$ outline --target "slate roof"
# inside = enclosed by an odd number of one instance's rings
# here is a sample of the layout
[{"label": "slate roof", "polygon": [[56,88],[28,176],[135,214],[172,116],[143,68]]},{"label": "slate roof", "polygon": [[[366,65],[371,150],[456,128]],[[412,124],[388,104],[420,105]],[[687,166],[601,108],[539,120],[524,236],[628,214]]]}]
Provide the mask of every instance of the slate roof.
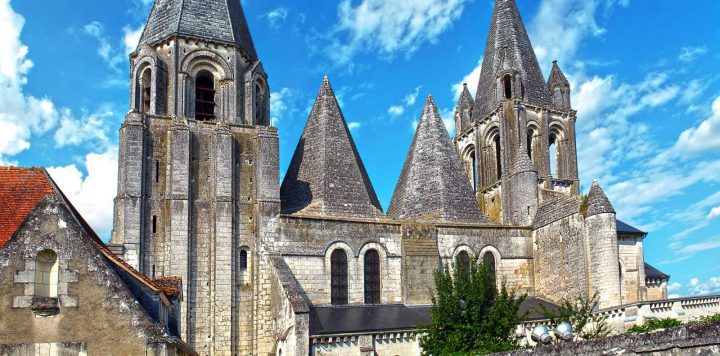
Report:
[{"label": "slate roof", "polygon": [[618,234],[644,236],[648,234],[622,221],[616,219],[616,227]]},{"label": "slate roof", "polygon": [[[408,331],[429,325],[431,320],[430,306],[411,306],[400,304],[385,305],[331,306],[315,306],[309,308],[310,324],[310,336],[334,335],[341,334],[392,331]],[[558,306],[542,299],[534,297],[527,297],[518,310],[519,315],[527,313],[530,320],[544,318],[538,311],[541,305],[550,310],[557,310]]]},{"label": "slate roof", "polygon": [[647,263],[644,263],[645,272],[646,278],[656,278],[665,279],[665,278],[669,279],[671,277],[670,276],[664,273]]},{"label": "slate roof", "polygon": [[42,198],[49,194],[56,193],[46,177],[43,169],[37,168],[0,167],[0,249],[2,249],[8,240],[15,232]]},{"label": "slate roof", "polygon": [[586,216],[593,216],[598,214],[607,213],[616,213],[612,205],[600,186],[597,180],[592,182],[592,186],[588,194],[587,201],[587,212]]},{"label": "slate roof", "polygon": [[557,86],[570,86],[569,82],[564,74],[557,64],[557,61],[553,61],[553,65],[548,81],[548,90],[553,90],[551,89]]},{"label": "slate roof", "polygon": [[527,102],[538,105],[549,105],[549,100],[543,75],[516,4],[514,0],[495,0],[494,8],[489,33],[487,39],[473,113],[473,119],[480,119],[494,110],[498,102],[496,95],[496,76],[505,56],[506,65],[521,73]]},{"label": "slate roof", "polygon": [[516,154],[511,173],[512,175],[521,173],[528,172],[536,171],[526,151],[521,147]]},{"label": "slate roof", "polygon": [[176,35],[192,37],[215,42],[231,43],[237,46],[253,61],[257,61],[257,55],[243,10],[239,0],[156,0],[151,11],[141,38],[140,43],[152,44]]},{"label": "slate roof", "polygon": [[155,292],[162,292],[167,296],[177,296],[171,290],[167,290],[136,270],[119,257],[110,251],[90,226],[82,217],[57,186],[44,168],[30,168],[0,167],[0,217],[0,249],[3,248],[43,198],[49,195],[54,195],[71,211],[76,220],[96,247],[109,262],[130,274],[134,278]]},{"label": "slate roof", "polygon": [[426,219],[447,222],[480,223],[489,221],[481,212],[478,203],[444,124],[432,97],[428,96],[423,112],[388,210],[388,215],[394,219]]},{"label": "slate roof", "polygon": [[335,96],[329,80],[325,77],[281,187],[282,212],[286,214],[298,213],[323,216],[356,217],[377,219],[385,216],[361,159]]}]

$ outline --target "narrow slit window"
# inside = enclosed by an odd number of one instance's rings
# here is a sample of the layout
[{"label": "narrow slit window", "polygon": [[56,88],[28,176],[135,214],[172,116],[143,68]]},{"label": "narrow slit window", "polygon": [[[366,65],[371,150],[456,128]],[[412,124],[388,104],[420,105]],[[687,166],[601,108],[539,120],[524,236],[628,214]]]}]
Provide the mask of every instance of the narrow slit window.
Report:
[{"label": "narrow slit window", "polygon": [[471,160],[472,168],[471,166],[472,172],[472,180],[473,190],[477,192],[478,186],[478,178],[477,165],[477,161],[475,152],[471,152]]},{"label": "narrow slit window", "polygon": [[381,292],[380,289],[380,261],[378,252],[375,250],[368,250],[364,256],[364,290],[365,304],[379,304]]},{"label": "narrow slit window", "polygon": [[558,158],[557,141],[557,137],[554,133],[550,137],[549,154],[550,162],[550,169],[551,175],[553,175],[557,178],[559,177],[558,170],[559,172],[558,163]]},{"label": "narrow slit window", "polygon": [[150,112],[151,104],[151,88],[152,72],[150,69],[146,69],[143,73],[142,80],[142,112],[146,113]]},{"label": "narrow slit window", "polygon": [[496,172],[496,179],[500,181],[502,174],[502,166],[501,155],[500,136],[496,135],[494,139],[495,156]]},{"label": "narrow slit window", "polygon": [[341,249],[336,249],[331,256],[331,303],[334,305],[344,305],[348,304],[348,270],[347,253]]},{"label": "narrow slit window", "polygon": [[152,220],[152,232],[154,235],[157,231],[157,216],[155,215],[153,215]]},{"label": "narrow slit window", "polygon": [[155,160],[155,183],[157,183],[159,182],[160,170],[160,165],[159,160]]},{"label": "narrow slit window", "polygon": [[505,75],[503,79],[504,87],[504,95],[506,99],[511,99],[512,97],[512,77],[509,75]]},{"label": "narrow slit window", "polygon": [[200,121],[210,121],[215,120],[215,88],[213,75],[208,72],[203,72],[197,75],[195,89],[196,93],[195,102],[195,118]]},{"label": "narrow slit window", "polygon": [[240,253],[240,269],[243,271],[247,270],[248,266],[248,255],[247,251],[243,250]]}]

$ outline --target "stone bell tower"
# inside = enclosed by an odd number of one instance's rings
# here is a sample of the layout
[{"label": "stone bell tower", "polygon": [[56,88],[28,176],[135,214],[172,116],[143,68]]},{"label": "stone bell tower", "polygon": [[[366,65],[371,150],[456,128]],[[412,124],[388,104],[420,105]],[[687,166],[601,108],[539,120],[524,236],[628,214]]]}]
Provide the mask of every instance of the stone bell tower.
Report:
[{"label": "stone bell tower", "polygon": [[576,112],[570,107],[570,85],[555,62],[548,83],[544,78],[518,9],[514,0],[495,0],[494,8],[475,100],[465,86],[454,115],[457,126],[455,144],[469,178],[476,190],[476,194],[483,212],[493,220],[506,224],[526,226],[530,225],[546,190],[579,195],[579,190],[575,133]]},{"label": "stone bell tower", "polygon": [[255,307],[262,293],[258,287],[262,270],[261,245],[258,236],[269,236],[263,230],[279,212],[278,133],[270,124],[267,76],[256,52],[239,0],[156,0],[136,51],[130,55],[131,75],[130,110],[120,130],[119,174],[118,193],[115,202],[114,225],[110,247],[136,269],[151,277],[182,276],[183,301],[181,309],[182,338],[202,354],[228,355],[251,352],[257,340]]}]

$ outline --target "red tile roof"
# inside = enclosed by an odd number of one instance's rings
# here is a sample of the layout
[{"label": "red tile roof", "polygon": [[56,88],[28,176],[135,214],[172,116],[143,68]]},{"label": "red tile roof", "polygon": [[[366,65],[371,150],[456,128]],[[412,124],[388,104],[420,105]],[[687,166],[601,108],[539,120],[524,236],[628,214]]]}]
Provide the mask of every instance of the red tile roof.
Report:
[{"label": "red tile roof", "polygon": [[161,288],[164,293],[168,296],[176,296],[180,295],[180,293],[182,286],[181,282],[182,278],[178,276],[171,276],[167,277],[156,277],[151,279],[155,284]]},{"label": "red tile roof", "polygon": [[2,249],[9,239],[17,230],[40,200],[47,195],[56,193],[53,187],[47,179],[43,169],[39,168],[30,168],[0,167],[0,249]]},{"label": "red tile roof", "polygon": [[32,168],[0,167],[0,250],[4,247],[7,242],[14,234],[39,202],[48,194],[55,194],[65,203],[98,250],[111,262],[128,273],[155,292],[161,292],[167,296],[179,296],[179,291],[170,287],[167,283],[163,284],[157,283],[141,273],[112,252],[106,246],[57,186],[44,168]]}]

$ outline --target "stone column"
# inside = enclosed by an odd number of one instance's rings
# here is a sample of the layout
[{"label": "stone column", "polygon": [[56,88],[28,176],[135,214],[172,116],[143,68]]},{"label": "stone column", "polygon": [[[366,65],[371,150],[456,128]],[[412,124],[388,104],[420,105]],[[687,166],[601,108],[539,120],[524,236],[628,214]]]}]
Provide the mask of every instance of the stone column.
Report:
[{"label": "stone column", "polygon": [[114,225],[110,244],[116,252],[122,252],[123,259],[136,269],[142,271],[141,260],[141,249],[144,232],[144,191],[146,136],[141,114],[137,112],[132,112],[127,115],[125,123],[121,127],[120,132],[118,182],[118,193],[115,199]]},{"label": "stone column", "polygon": [[214,221],[214,239],[213,248],[214,252],[213,285],[213,304],[212,309],[214,326],[213,341],[213,347],[216,355],[229,355],[232,348],[232,328],[231,317],[234,299],[233,295],[234,270],[233,254],[237,249],[233,240],[234,198],[234,138],[226,124],[219,124],[214,134],[214,152],[213,156],[214,166]]},{"label": "stone column", "polygon": [[181,276],[183,283],[183,301],[181,307],[181,335],[184,340],[188,340],[187,329],[188,321],[188,291],[190,284],[195,282],[189,280],[189,257],[190,201],[191,192],[190,187],[190,167],[191,133],[189,128],[182,118],[171,127],[168,134],[167,173],[167,189],[166,196],[168,200],[170,214],[169,235],[170,255],[167,259],[169,275]]}]

